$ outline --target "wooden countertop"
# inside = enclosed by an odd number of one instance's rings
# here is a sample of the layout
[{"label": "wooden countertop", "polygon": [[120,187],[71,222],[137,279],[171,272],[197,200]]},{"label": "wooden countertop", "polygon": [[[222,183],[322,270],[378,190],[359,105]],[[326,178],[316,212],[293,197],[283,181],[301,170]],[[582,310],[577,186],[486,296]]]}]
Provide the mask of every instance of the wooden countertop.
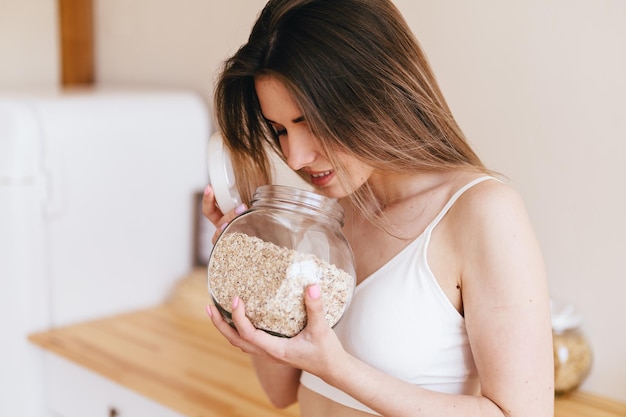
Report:
[{"label": "wooden countertop", "polygon": [[604,397],[579,391],[577,391],[565,396],[557,397],[555,401],[555,417],[622,417],[626,416],[626,404]]},{"label": "wooden countertop", "polygon": [[196,417],[255,416],[263,417],[298,416],[298,408],[294,407],[281,411],[274,409],[264,395],[257,381],[248,356],[233,347],[214,329],[209,320],[190,319],[169,306],[162,306],[31,335],[29,339],[36,344],[118,383],[184,415]]},{"label": "wooden countertop", "polygon": [[[299,416],[297,404],[283,411],[274,409],[265,396],[255,376],[249,357],[230,345],[214,328],[203,310],[208,301],[204,269],[197,269],[180,282],[172,298],[165,305],[38,333],[28,336],[31,342],[97,373],[184,415],[192,417],[253,417]],[[626,404],[582,392],[576,392],[566,397],[557,397],[555,404],[555,417],[611,417],[626,416]]]}]

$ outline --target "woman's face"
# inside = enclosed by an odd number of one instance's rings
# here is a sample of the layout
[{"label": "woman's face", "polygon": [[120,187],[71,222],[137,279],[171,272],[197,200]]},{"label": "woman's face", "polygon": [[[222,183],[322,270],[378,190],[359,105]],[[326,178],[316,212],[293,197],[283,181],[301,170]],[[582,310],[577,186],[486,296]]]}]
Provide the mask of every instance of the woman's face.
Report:
[{"label": "woman's face", "polygon": [[255,87],[263,116],[275,131],[278,137],[282,151],[290,168],[303,174],[308,181],[329,197],[338,198],[344,197],[363,185],[372,173],[373,168],[359,161],[354,157],[344,152],[338,152],[335,157],[341,164],[350,185],[350,189],[346,189],[336,176],[336,169],[325,156],[319,141],[311,132],[301,110],[283,83],[270,76],[255,77]]}]

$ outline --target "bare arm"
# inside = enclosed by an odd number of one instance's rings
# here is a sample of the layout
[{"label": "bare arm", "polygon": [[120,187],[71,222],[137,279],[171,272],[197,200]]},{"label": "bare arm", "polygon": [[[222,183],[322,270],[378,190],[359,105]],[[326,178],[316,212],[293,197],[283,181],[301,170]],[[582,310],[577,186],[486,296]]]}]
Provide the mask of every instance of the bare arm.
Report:
[{"label": "bare arm", "polygon": [[284,408],[296,402],[301,370],[282,364],[270,362],[263,358],[252,356],[253,364],[260,382],[266,394],[274,406],[278,408]]},{"label": "bare arm", "polygon": [[[506,416],[553,416],[554,387],[552,339],[547,281],[541,253],[523,204],[518,194],[507,186],[491,182],[490,187],[485,187],[474,194],[469,194],[464,208],[472,220],[463,219],[465,225],[462,244],[462,257],[466,260],[463,267],[463,295],[467,329],[480,378],[483,395],[495,400]],[[477,246],[476,241],[484,242]]]}]

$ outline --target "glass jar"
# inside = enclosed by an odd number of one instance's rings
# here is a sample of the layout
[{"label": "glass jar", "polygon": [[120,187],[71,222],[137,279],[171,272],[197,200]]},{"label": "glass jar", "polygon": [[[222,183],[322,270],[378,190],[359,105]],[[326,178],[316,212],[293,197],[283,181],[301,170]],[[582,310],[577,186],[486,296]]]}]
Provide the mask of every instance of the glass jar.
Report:
[{"label": "glass jar", "polygon": [[570,304],[561,308],[553,306],[552,322],[554,351],[555,373],[555,393],[558,395],[566,394],[578,388],[590,373],[592,362],[592,353],[590,345],[587,339],[580,328],[581,322],[581,317]]},{"label": "glass jar", "polygon": [[303,296],[306,286],[317,282],[321,289],[325,318],[331,327],[338,322],[350,303],[356,283],[352,250],[341,230],[343,223],[343,209],[336,200],[308,191],[281,185],[266,185],[258,188],[253,197],[250,209],[230,222],[215,243],[208,262],[208,288],[214,303],[224,318],[232,325],[231,312],[232,300],[236,295],[244,302],[247,316],[255,327],[277,336],[292,337],[299,333],[306,325],[306,313]]}]

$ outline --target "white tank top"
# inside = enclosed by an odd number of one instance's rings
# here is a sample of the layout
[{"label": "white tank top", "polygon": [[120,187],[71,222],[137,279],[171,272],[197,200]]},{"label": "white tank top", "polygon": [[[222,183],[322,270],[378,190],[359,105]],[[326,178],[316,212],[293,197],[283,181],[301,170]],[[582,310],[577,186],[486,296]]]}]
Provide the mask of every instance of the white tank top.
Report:
[{"label": "white tank top", "polygon": [[[471,182],[456,192],[422,234],[384,265],[357,286],[349,308],[334,329],[347,352],[381,371],[404,381],[435,391],[453,394],[478,395],[480,390],[476,369],[469,343],[463,316],[453,306],[439,285],[428,264],[427,254],[431,233],[458,198],[470,187],[494,177],[484,176]],[[303,371],[300,381],[307,388],[340,404],[373,414],[378,413],[312,374]]]}]

